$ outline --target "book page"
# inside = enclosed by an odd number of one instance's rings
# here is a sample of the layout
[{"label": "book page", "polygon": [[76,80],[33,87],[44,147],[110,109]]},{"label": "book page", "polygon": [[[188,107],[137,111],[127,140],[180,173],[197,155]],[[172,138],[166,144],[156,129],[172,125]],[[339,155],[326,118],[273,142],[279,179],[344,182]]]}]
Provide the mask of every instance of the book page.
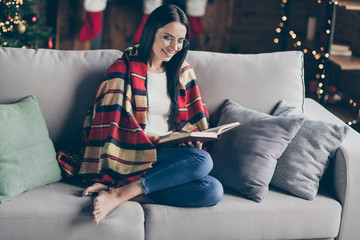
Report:
[{"label": "book page", "polygon": [[232,123],[226,124],[216,127],[212,128],[202,131],[203,132],[215,132],[219,135],[223,134],[225,132],[230,130],[235,127],[240,125],[240,123],[238,122],[234,122]]},{"label": "book page", "polygon": [[191,132],[189,133],[181,133],[165,137],[159,139],[159,144],[168,143],[184,142],[193,141],[203,141],[201,142],[207,141],[214,140],[218,138],[218,136],[216,132]]},{"label": "book page", "polygon": [[240,125],[239,121],[234,123],[224,124],[224,125],[209,129],[202,131],[193,132],[185,133],[180,133],[171,134],[166,136],[160,137],[159,142],[159,144],[168,143],[182,142],[193,141],[201,141],[203,142],[217,139],[221,134],[234,128]]}]

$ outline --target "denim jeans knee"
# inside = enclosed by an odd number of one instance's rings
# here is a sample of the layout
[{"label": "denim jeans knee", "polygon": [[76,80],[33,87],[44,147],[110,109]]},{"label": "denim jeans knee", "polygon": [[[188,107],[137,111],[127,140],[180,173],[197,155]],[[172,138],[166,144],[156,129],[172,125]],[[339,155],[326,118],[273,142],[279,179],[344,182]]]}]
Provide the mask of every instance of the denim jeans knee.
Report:
[{"label": "denim jeans knee", "polygon": [[211,206],[215,205],[219,202],[220,202],[224,194],[224,190],[222,184],[215,178],[211,176],[208,176],[209,180],[209,188],[208,186],[207,196],[204,196],[205,199],[207,199],[207,203],[206,206]]},{"label": "denim jeans knee", "polygon": [[193,172],[192,170],[193,176],[190,178],[195,179],[199,179],[209,174],[213,167],[213,161],[209,153],[203,150],[195,148],[190,149],[194,152],[194,162],[197,163],[193,165]]},{"label": "denim jeans knee", "polygon": [[202,177],[203,178],[177,186],[148,194],[148,198],[151,203],[182,207],[206,207],[216,205],[222,198],[224,192],[221,184],[218,180],[213,177],[209,176]]}]

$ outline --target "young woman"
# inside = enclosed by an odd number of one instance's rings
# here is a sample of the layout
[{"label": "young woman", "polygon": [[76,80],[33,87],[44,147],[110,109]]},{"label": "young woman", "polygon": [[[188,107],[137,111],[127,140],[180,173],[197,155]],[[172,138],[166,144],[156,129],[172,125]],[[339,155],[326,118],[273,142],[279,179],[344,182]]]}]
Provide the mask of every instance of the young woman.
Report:
[{"label": "young woman", "polygon": [[162,146],[157,144],[160,136],[171,131],[175,134],[180,131],[196,131],[208,128],[208,113],[200,95],[193,70],[184,60],[188,50],[189,28],[188,21],[183,11],[175,5],[162,5],[151,13],[144,27],[139,45],[126,50],[122,58],[117,60],[109,69],[104,80],[100,85],[84,124],[84,133],[86,144],[79,175],[96,183],[85,189],[83,196],[99,193],[94,200],[94,223],[97,224],[116,208],[128,200],[134,200],[143,203],[152,203],[186,207],[198,207],[216,205],[223,196],[223,188],[219,181],[208,175],[213,165],[210,155],[202,149],[202,142]]}]

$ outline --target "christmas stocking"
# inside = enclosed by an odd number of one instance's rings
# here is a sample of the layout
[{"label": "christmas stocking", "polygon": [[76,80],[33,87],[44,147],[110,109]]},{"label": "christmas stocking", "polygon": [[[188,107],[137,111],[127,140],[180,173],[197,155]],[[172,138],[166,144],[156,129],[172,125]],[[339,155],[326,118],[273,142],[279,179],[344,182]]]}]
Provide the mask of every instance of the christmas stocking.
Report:
[{"label": "christmas stocking", "polygon": [[141,34],[146,21],[151,12],[157,8],[158,7],[162,5],[163,1],[164,0],[143,0],[144,7],[143,12],[143,16],[141,22],[136,31],[133,38],[135,42],[139,42],[140,40]]},{"label": "christmas stocking", "polygon": [[191,39],[203,32],[203,29],[201,21],[201,17],[205,15],[207,0],[187,0],[186,3],[186,11],[188,16],[190,27],[190,39]]},{"label": "christmas stocking", "polygon": [[84,0],[84,6],[86,13],[86,19],[84,24],[79,34],[79,40],[83,42],[91,40],[95,38],[102,30],[102,13],[105,9],[106,8],[107,0]]}]

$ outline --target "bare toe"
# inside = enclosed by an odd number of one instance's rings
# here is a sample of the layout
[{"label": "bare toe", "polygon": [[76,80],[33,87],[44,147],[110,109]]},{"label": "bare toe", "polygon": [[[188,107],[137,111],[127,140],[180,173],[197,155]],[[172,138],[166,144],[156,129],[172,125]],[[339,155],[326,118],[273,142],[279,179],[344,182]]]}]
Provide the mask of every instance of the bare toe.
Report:
[{"label": "bare toe", "polygon": [[94,184],[84,190],[82,195],[85,196],[89,196],[93,194],[91,193],[97,193],[103,190],[106,190],[108,187],[105,185],[101,183],[94,183]]},{"label": "bare toe", "polygon": [[94,215],[94,217],[93,221],[95,225],[98,225],[100,221],[98,219],[97,215]]},{"label": "bare toe", "polygon": [[101,191],[98,196],[94,199],[94,209],[93,213],[94,217],[94,224],[98,224],[110,214],[110,213],[124,202],[122,198],[116,194],[112,194],[106,191]]}]

